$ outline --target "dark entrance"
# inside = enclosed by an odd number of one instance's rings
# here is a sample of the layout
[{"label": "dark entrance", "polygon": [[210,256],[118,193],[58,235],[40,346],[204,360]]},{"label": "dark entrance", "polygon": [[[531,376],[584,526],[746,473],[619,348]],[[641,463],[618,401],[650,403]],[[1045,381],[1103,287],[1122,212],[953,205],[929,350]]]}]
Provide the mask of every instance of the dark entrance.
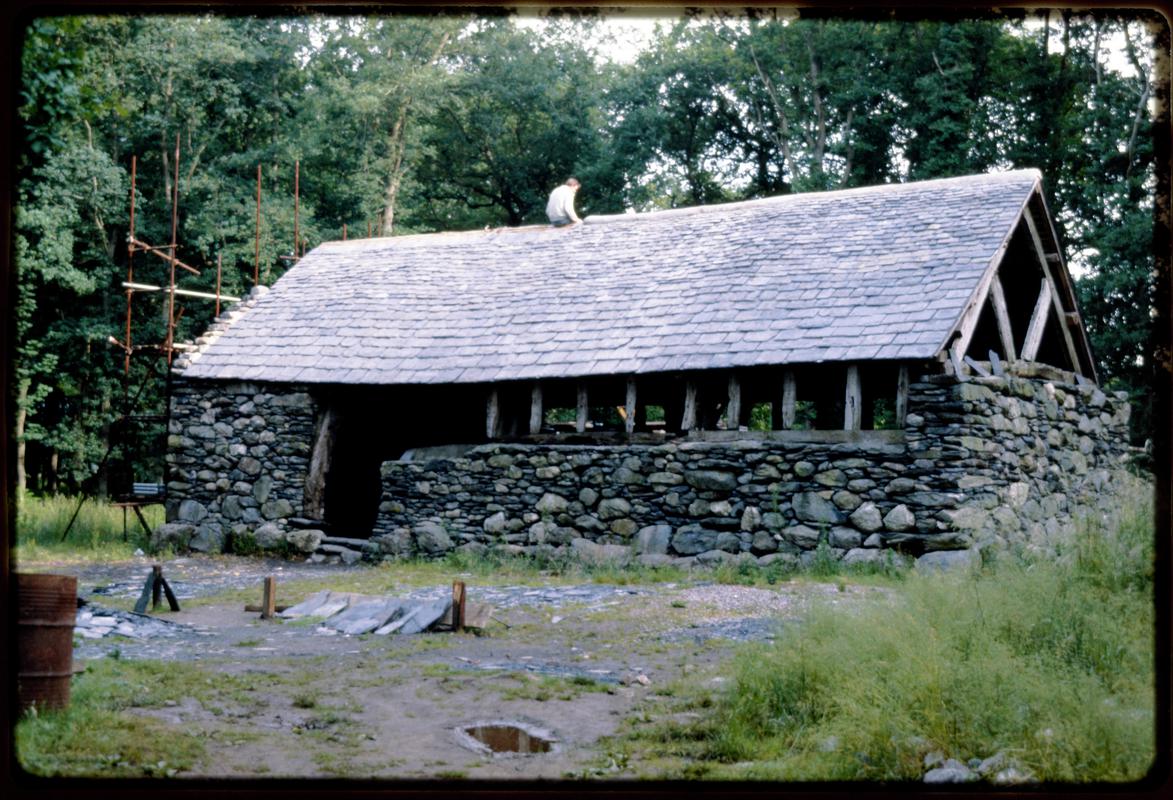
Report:
[{"label": "dark entrance", "polygon": [[340,412],[334,425],[332,449],[329,466],[326,472],[323,495],[323,511],[330,535],[352,538],[369,538],[375,522],[381,497],[380,465],[384,457],[380,447],[374,446],[363,414]]}]

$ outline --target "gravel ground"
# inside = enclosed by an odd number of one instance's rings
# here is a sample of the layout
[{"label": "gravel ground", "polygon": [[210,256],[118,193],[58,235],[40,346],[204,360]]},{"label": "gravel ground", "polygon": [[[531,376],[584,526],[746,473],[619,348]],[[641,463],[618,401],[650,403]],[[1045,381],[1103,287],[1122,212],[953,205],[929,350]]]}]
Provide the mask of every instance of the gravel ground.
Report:
[{"label": "gravel ground", "polygon": [[[186,557],[163,561],[164,574],[184,609],[138,616],[120,609],[137,599],[154,561],[144,558],[113,564],[37,564],[38,571],[77,575],[85,605],[78,612],[92,632],[75,636],[75,664],[103,658],[184,662],[220,676],[246,676],[249,689],[131,710],[211,741],[209,757],[181,776],[213,777],[309,777],[432,778],[445,773],[474,778],[638,777],[637,765],[607,767],[608,739],[631,714],[654,713],[662,688],[679,681],[716,687],[729,680],[731,661],[741,641],[768,640],[799,620],[815,599],[847,603],[880,590],[795,580],[764,588],[686,581],[641,585],[585,584],[524,586],[469,582],[469,601],[494,605],[493,623],[479,635],[442,633],[352,637],[307,621],[261,621],[238,600],[184,602],[242,588],[259,600],[262,577],[276,575],[281,586],[304,578],[344,587],[366,568],[225,557]],[[511,758],[487,757],[455,745],[454,730],[482,719],[523,719],[555,732],[561,752]],[[420,600],[449,597],[451,587],[397,587],[390,595]],[[311,697],[309,708],[296,698]]]},{"label": "gravel ground", "polygon": [[[714,583],[683,585],[669,583],[643,586],[622,586],[607,584],[554,585],[541,587],[514,585],[469,587],[475,602],[490,604],[503,613],[511,609],[525,609],[558,621],[548,613],[571,605],[579,614],[620,612],[639,624],[653,622],[663,609],[650,599],[670,597],[672,609],[686,619],[681,626],[658,631],[664,640],[701,642],[717,638],[735,641],[774,640],[784,624],[802,616],[816,597],[834,603],[877,591],[866,587],[842,587],[819,583],[783,584],[771,589]],[[166,658],[181,657],[183,642],[214,635],[215,625],[199,624],[205,620],[179,622],[165,611],[154,616],[137,615],[103,604],[104,599],[136,600],[153,562],[145,557],[129,562],[64,566],[56,571],[79,577],[79,596],[88,601],[78,614],[78,659],[100,656],[104,650],[96,640],[124,638],[126,655]],[[275,560],[193,556],[176,558],[164,562],[164,576],[181,602],[229,590],[256,589],[265,576],[275,575],[278,581],[341,578],[362,567],[293,563]],[[450,596],[449,586],[433,586],[394,592],[394,596],[414,600],[435,600]],[[334,635],[309,625],[282,630],[283,637]],[[558,668],[524,665],[530,671],[559,674]],[[162,638],[174,640],[151,648],[147,640]],[[481,669],[494,669],[492,665],[477,665]]]}]

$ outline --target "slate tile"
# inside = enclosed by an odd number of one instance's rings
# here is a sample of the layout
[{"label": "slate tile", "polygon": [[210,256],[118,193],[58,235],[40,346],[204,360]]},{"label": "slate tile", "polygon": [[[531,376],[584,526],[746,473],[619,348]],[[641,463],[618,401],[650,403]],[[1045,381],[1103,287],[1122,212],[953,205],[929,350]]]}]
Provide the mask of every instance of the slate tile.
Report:
[{"label": "slate tile", "polygon": [[188,368],[192,377],[231,374],[254,379],[286,380],[296,366],[311,381],[331,370],[354,370],[355,381],[394,374],[398,380],[482,380],[534,374],[527,361],[571,375],[618,368],[669,370],[736,363],[760,363],[766,352],[774,359],[814,360],[845,354],[926,354],[943,339],[1036,179],[1036,172],[1021,172],[815,195],[796,195],[730,208],[718,207],[577,229],[569,236],[550,236],[548,230],[428,235],[325,245],[310,253]]}]

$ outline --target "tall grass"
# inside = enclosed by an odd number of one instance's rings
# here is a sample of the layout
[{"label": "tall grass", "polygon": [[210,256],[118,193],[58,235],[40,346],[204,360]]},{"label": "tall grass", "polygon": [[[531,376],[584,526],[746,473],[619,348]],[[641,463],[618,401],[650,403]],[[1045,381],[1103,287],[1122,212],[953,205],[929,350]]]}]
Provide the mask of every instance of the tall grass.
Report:
[{"label": "tall grass", "polygon": [[[18,562],[49,560],[129,557],[137,547],[145,549],[145,534],[132,511],[127,511],[126,524],[127,535],[124,541],[122,510],[100,500],[87,499],[78,510],[80,498],[68,496],[38,497],[23,493],[16,501],[15,557]],[[142,510],[151,528],[163,522],[163,506],[146,506]],[[79,511],[67,538],[61,539],[75,511]]]},{"label": "tall grass", "polygon": [[[693,746],[682,750],[719,774],[787,780],[919,780],[925,770],[924,757],[932,751],[964,762],[1001,754],[1038,780],[1069,782],[1140,780],[1154,761],[1153,533],[1150,504],[1135,498],[1111,526],[1080,524],[1058,560],[996,563],[979,576],[910,576],[891,600],[854,609],[822,607],[771,645],[750,648],[737,659],[731,688],[692,733]],[[658,734],[665,742],[691,734],[661,728]]]}]

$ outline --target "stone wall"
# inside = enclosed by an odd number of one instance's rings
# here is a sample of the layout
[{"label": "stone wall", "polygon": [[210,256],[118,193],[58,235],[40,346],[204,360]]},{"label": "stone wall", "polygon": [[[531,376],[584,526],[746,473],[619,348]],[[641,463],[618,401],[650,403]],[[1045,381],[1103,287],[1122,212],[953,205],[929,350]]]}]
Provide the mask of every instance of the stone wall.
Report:
[{"label": "stone wall", "polygon": [[1052,553],[1054,545],[1076,518],[1101,512],[1112,492],[1111,475],[1127,462],[1129,406],[1124,392],[1109,394],[1094,386],[1013,376],[978,378],[962,383],[943,375],[913,386],[906,428],[909,452],[919,473],[934,480],[951,497],[923,498],[929,507],[941,503],[936,517],[981,543]]},{"label": "stone wall", "polygon": [[[931,560],[967,559],[986,546],[1049,552],[1076,516],[1096,511],[1111,490],[1111,475],[1126,459],[1128,407],[1122,395],[1109,395],[1096,388],[1026,377],[976,378],[962,383],[949,376],[934,376],[911,384],[906,429],[875,432],[780,432],[753,439],[731,432],[702,433],[694,440],[626,445],[486,444],[456,457],[382,464],[383,498],[366,556],[400,557],[499,547],[511,552],[558,553],[568,548],[586,557],[637,558],[651,564],[675,558],[711,563],[734,559],[760,563],[809,561],[819,550],[851,562],[882,560],[889,549]],[[305,387],[176,381],[173,390],[168,460],[168,522],[155,542],[215,552],[230,535],[252,534],[264,548],[288,542],[310,553],[323,536],[300,520],[318,406]]]},{"label": "stone wall", "polygon": [[172,384],[167,460],[167,526],[156,532],[156,542],[208,552],[222,551],[229,535],[251,534],[265,544],[284,534],[283,521],[301,515],[315,420],[315,404],[304,387],[240,383],[186,382],[176,378]]},{"label": "stone wall", "polygon": [[390,556],[502,547],[509,551],[555,553],[568,546],[590,557],[629,554],[651,564],[673,557],[704,562],[751,558],[759,563],[810,560],[822,542],[833,556],[853,562],[882,560],[886,547],[936,562],[973,558],[976,550],[993,546],[1048,551],[1076,516],[1093,511],[1110,489],[1110,476],[1126,456],[1128,407],[1122,395],[1110,397],[1097,388],[1016,377],[977,378],[963,383],[949,376],[933,376],[911,386],[906,430],[899,432],[796,432],[755,440],[689,441],[652,445],[595,446],[492,444],[475,448],[462,457],[419,463],[391,461],[383,464],[383,499],[373,540]]}]

